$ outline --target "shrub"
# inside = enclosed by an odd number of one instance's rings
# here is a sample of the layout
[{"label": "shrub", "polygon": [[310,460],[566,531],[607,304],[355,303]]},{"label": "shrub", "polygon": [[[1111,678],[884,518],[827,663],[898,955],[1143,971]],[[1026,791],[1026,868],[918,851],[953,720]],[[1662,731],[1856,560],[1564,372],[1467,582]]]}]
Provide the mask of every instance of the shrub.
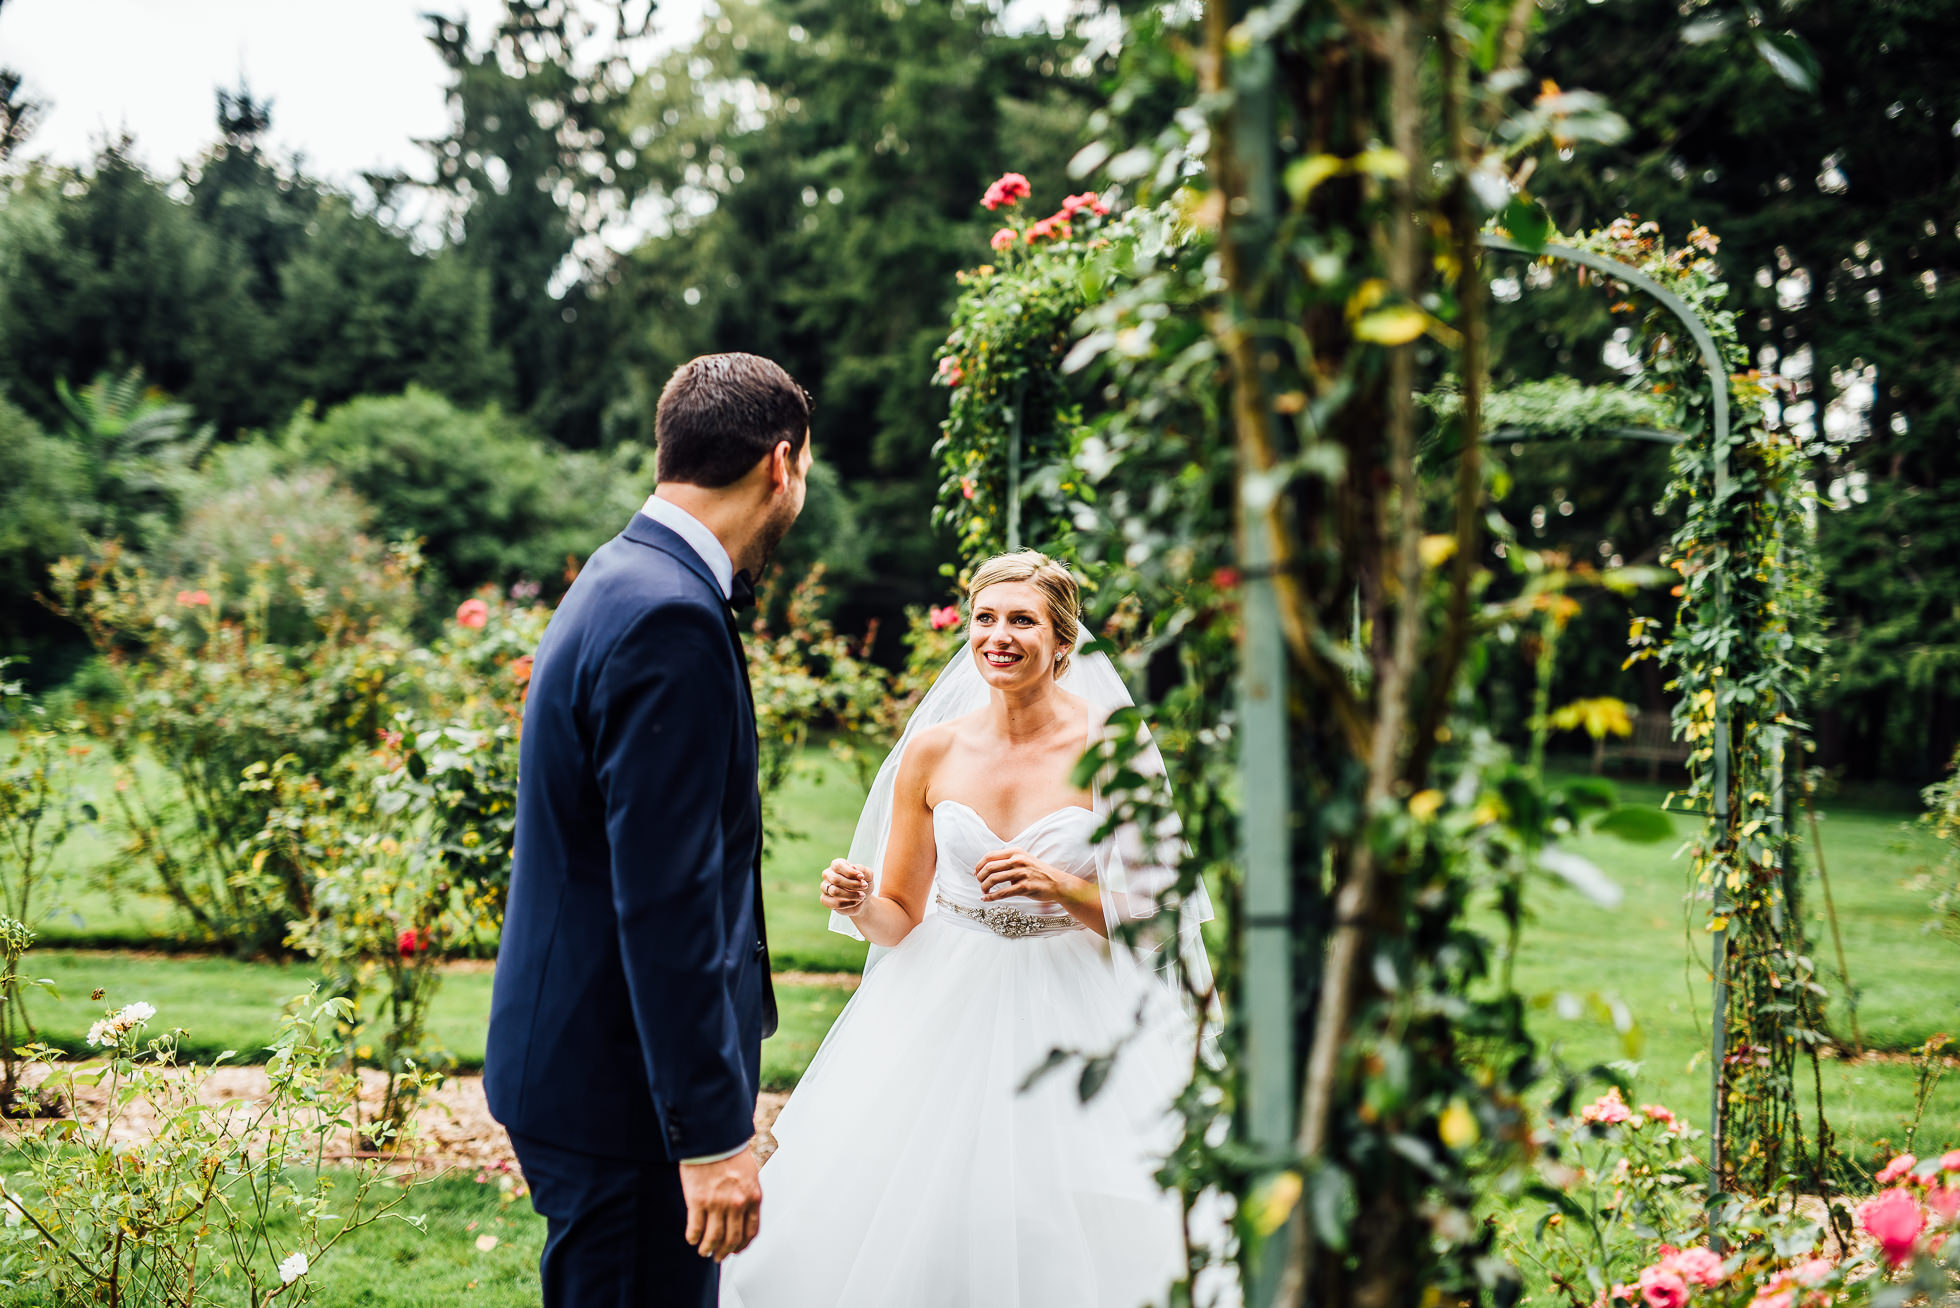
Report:
[{"label": "shrub", "polygon": [[86,752],[70,734],[51,728],[41,705],[27,701],[20,683],[4,680],[9,660],[0,660],[0,766],[0,1116],[17,1108],[19,1048],[33,1038],[33,1027],[24,1001],[27,989],[48,984],[21,977],[18,962],[33,941],[36,927],[61,906],[62,876],[58,853],[74,830],[96,819],[96,809],[72,777],[71,765],[77,751]]},{"label": "shrub", "polygon": [[[60,610],[80,621],[100,652],[121,674],[126,693],[114,704],[85,706],[83,721],[108,746],[116,765],[113,810],[124,837],[122,858],[110,875],[140,867],[187,916],[199,934],[247,955],[279,946],[289,921],[304,914],[309,889],[297,867],[247,847],[266,822],[264,793],[241,786],[247,768],[270,758],[293,756],[311,773],[331,777],[349,752],[367,747],[414,690],[408,642],[390,629],[356,621],[322,602],[314,605],[316,640],[309,646],[286,647],[269,640],[264,623],[273,601],[273,573],[262,574],[242,598],[157,580],[113,544],[94,563],[64,559],[53,572]],[[392,590],[407,607],[413,559],[392,555],[380,560],[372,591]]]},{"label": "shrub", "polygon": [[20,613],[31,608],[32,595],[44,584],[46,568],[57,558],[81,546],[82,503],[87,489],[79,450],[41,430],[22,410],[0,397],[0,613],[10,634],[16,634]]},{"label": "shrub", "polygon": [[1777,1195],[1760,1198],[1723,1196],[1713,1215],[1720,1242],[1712,1242],[1702,1188],[1707,1168],[1690,1150],[1700,1134],[1662,1105],[1630,1106],[1616,1086],[1577,1112],[1557,1119],[1541,1137],[1544,1210],[1527,1228],[1516,1215],[1502,1233],[1512,1261],[1536,1266],[1558,1299],[1578,1308],[1799,1308],[1841,1303],[1898,1307],[1916,1299],[1940,1303],[1960,1290],[1949,1241],[1960,1229],[1960,1149],[1923,1162],[1908,1154],[1895,1159],[1876,1175],[1881,1192],[1861,1203]]},{"label": "shrub", "polygon": [[[32,1056],[72,1101],[83,1086],[103,1091],[107,1107],[101,1122],[86,1127],[72,1117],[30,1129],[9,1142],[20,1173],[4,1178],[8,1220],[0,1235],[12,1284],[45,1290],[58,1302],[189,1308],[226,1302],[304,1304],[312,1295],[311,1273],[348,1235],[385,1218],[421,1223],[397,1212],[409,1195],[409,1181],[386,1182],[377,1159],[357,1161],[351,1186],[328,1175],[324,1159],[340,1149],[357,1107],[357,1081],[336,1068],[336,1043],[327,1028],[344,1004],[310,994],[295,1001],[270,1048],[268,1096],[258,1103],[238,1101],[218,1109],[200,1102],[200,1089],[210,1070],[176,1064],[176,1033],[144,1040],[154,1008],[139,1002],[105,1014],[89,1037],[106,1057],[84,1068],[63,1061],[58,1051],[39,1045]],[[147,1104],[155,1122],[130,1138],[118,1126],[137,1103]],[[269,1222],[292,1226],[291,1236],[274,1245]]]},{"label": "shrub", "polygon": [[535,436],[494,408],[470,412],[435,394],[412,387],[403,396],[362,396],[315,419],[302,416],[286,431],[288,452],[317,466],[330,468],[375,509],[387,535],[420,539],[438,580],[451,592],[467,592],[482,584],[555,578],[564,571],[568,555],[580,560],[627,523],[652,485],[650,462],[637,447],[623,447],[608,455],[570,453]]},{"label": "shrub", "polygon": [[208,460],[197,483],[186,494],[182,526],[149,557],[151,570],[234,597],[263,593],[265,638],[279,644],[305,647],[318,639],[320,614],[331,612],[338,620],[366,626],[383,617],[407,621],[400,574],[386,566],[390,550],[374,529],[374,510],[324,468],[278,469],[278,452],[262,443],[228,447]]}]

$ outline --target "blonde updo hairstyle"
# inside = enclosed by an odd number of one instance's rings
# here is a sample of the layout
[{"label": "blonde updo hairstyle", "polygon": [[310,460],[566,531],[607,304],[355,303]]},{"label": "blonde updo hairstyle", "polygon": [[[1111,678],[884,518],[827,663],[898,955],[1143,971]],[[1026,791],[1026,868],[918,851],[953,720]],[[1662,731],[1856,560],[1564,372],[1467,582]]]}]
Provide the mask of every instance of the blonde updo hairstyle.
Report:
[{"label": "blonde updo hairstyle", "polygon": [[1065,566],[1034,549],[995,555],[981,563],[974,571],[966,587],[969,617],[974,600],[985,587],[1000,583],[1026,582],[1034,586],[1043,597],[1060,648],[1053,672],[1058,677],[1067,670],[1078,638],[1080,623],[1080,602],[1077,581]]}]

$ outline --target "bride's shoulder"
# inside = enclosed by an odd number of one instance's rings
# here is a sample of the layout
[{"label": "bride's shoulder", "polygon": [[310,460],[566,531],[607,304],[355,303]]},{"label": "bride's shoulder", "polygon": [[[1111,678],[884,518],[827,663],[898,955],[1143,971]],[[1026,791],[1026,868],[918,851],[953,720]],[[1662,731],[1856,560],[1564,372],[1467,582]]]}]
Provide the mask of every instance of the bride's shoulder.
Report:
[{"label": "bride's shoulder", "polygon": [[939,759],[983,716],[977,712],[920,728],[906,753],[925,759]]},{"label": "bride's shoulder", "polygon": [[967,715],[920,728],[907,748],[905,761],[915,771],[929,771],[941,761],[971,725],[971,720],[979,715]]}]

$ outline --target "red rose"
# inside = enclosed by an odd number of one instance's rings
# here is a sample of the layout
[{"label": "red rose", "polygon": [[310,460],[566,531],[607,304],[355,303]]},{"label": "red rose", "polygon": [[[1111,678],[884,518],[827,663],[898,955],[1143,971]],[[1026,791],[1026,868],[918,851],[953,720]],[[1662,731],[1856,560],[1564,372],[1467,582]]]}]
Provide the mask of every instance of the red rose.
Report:
[{"label": "red rose", "polygon": [[1024,175],[1017,173],[1007,173],[989,186],[981,202],[990,211],[1005,205],[1011,205],[1032,193],[1028,181]]},{"label": "red rose", "polygon": [[415,928],[403,929],[398,938],[398,951],[402,957],[409,957],[420,951],[424,947]]},{"label": "red rose", "polygon": [[1077,214],[1086,210],[1096,216],[1105,216],[1109,211],[1108,207],[1094,192],[1086,192],[1078,195],[1069,196],[1064,199],[1061,212],[1065,217],[1072,218]]}]

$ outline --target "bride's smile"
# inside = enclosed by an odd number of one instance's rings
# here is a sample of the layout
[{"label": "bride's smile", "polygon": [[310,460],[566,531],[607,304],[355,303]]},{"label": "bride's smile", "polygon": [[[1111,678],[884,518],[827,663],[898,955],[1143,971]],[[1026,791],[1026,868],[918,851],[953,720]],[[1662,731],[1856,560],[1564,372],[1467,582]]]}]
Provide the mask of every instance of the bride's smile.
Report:
[{"label": "bride's smile", "polygon": [[1058,645],[1056,634],[1046,615],[1046,602],[1040,591],[1026,582],[998,582],[974,597],[968,640],[985,681],[997,689],[1010,690],[1035,684],[1054,666]]}]

